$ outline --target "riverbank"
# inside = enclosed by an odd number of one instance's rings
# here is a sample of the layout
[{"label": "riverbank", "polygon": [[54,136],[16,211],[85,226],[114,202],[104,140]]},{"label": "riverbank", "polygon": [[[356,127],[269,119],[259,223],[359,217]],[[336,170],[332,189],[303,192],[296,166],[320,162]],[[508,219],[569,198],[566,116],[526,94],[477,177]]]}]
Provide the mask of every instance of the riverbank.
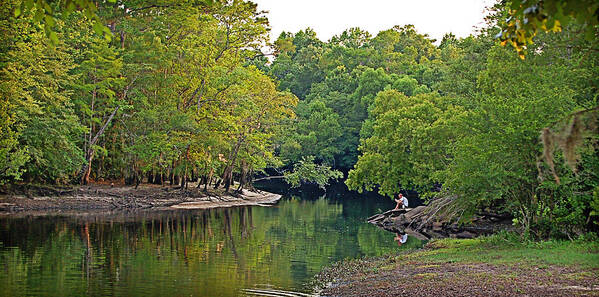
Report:
[{"label": "riverbank", "polygon": [[178,187],[166,187],[150,184],[142,184],[137,187],[131,186],[104,184],[93,184],[84,186],[62,187],[24,187],[12,190],[0,196],[0,215],[23,212],[95,210],[148,209],[200,209],[257,205],[264,206],[276,203],[282,195],[266,192],[244,190],[240,193],[231,193],[218,189],[210,189],[206,191],[191,186],[185,190]]},{"label": "riverbank", "polygon": [[482,211],[472,215],[467,224],[458,224],[457,211],[451,207],[454,201],[455,197],[449,196],[434,200],[428,205],[422,205],[414,208],[398,209],[389,210],[372,216],[366,219],[368,222],[390,232],[397,233],[408,233],[421,239],[462,238],[469,239],[485,235],[489,235],[497,233],[501,231],[515,231],[511,215],[508,214],[492,213],[488,211]]},{"label": "riverbank", "polygon": [[566,296],[599,296],[599,241],[553,241],[530,243],[522,243],[507,234],[471,239],[444,239],[431,241],[423,249],[408,251],[399,254],[382,257],[351,260],[338,263],[322,271],[317,277],[318,286],[322,287],[321,296]]}]

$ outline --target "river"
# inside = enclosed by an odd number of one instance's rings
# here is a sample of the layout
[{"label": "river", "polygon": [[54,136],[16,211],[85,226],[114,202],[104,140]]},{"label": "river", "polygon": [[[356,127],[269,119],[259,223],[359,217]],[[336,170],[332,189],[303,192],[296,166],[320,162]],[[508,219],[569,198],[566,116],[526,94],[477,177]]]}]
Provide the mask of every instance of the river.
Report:
[{"label": "river", "polygon": [[198,210],[138,211],[133,212],[33,215],[0,218],[0,296],[214,296],[279,295],[285,291],[290,296],[311,292],[310,281],[324,266],[339,260],[364,256],[375,256],[419,245],[420,241],[410,237],[400,248],[394,240],[394,235],[365,222],[366,217],[395,206],[391,199],[336,190],[324,194],[318,191],[288,194],[274,207],[245,207],[225,209]]}]

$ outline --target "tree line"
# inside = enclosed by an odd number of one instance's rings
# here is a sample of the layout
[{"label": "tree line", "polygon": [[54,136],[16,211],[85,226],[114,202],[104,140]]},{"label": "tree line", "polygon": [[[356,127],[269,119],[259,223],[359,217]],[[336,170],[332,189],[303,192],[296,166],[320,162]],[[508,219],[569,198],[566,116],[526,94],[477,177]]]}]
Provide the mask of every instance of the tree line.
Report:
[{"label": "tree line", "polygon": [[515,50],[500,39],[502,21],[509,15],[510,3],[500,3],[492,7],[485,26],[475,35],[460,39],[448,33],[438,44],[425,34],[421,34],[412,26],[397,26],[373,36],[358,28],[351,28],[325,42],[320,41],[312,29],[282,34],[275,43],[277,58],[266,70],[280,81],[279,89],[292,91],[300,100],[296,109],[297,116],[288,129],[290,133],[280,140],[280,155],[287,159],[297,160],[305,156],[315,156],[318,160],[349,172],[346,183],[350,189],[373,191],[392,197],[405,190],[416,190],[428,199],[452,196],[451,212],[456,220],[466,222],[477,212],[490,210],[511,215],[524,233],[536,236],[572,236],[597,229],[599,221],[599,162],[597,136],[598,63],[597,38],[588,38],[589,31],[597,35],[597,25],[573,23],[555,28],[540,23],[532,42],[522,42]]},{"label": "tree line", "polygon": [[[250,62],[267,39],[268,22],[263,13],[258,11],[255,3],[239,1],[210,2],[198,1],[171,1],[162,4],[146,1],[97,2],[94,16],[102,20],[110,30],[111,39],[97,33],[83,10],[61,15],[61,5],[51,2],[54,19],[46,18],[43,28],[36,20],[36,6],[30,7],[33,13],[15,16],[14,11],[22,5],[21,1],[2,1],[0,27],[2,35],[0,61],[2,68],[0,80],[2,122],[0,133],[0,183],[9,184],[18,181],[49,183],[87,182],[91,179],[124,179],[129,183],[139,183],[143,177],[152,182],[185,185],[186,181],[201,179],[205,185],[211,181],[228,189],[235,175],[243,183],[255,172],[269,166],[278,166],[280,162],[274,155],[273,136],[278,133],[279,122],[293,117],[297,98],[290,93],[277,90],[275,82]],[[55,39],[48,38],[45,29],[50,21]]]},{"label": "tree line", "polygon": [[[491,210],[509,213],[526,234],[569,236],[597,228],[599,209],[599,157],[597,153],[597,112],[582,112],[597,109],[598,79],[597,24],[565,21],[578,6],[569,6],[547,17],[556,1],[534,2],[513,1],[495,4],[485,26],[476,34],[462,39],[447,33],[439,43],[410,25],[393,27],[373,35],[359,28],[351,28],[323,43],[310,28],[295,33],[283,32],[271,46],[275,58],[269,59],[260,50],[268,43],[268,19],[253,3],[241,1],[171,1],[167,3],[135,0],[97,2],[94,9],[77,10],[57,3],[3,0],[1,9],[0,100],[0,183],[5,185],[19,181],[53,183],[86,183],[93,179],[123,179],[132,185],[142,181],[183,185],[192,180],[229,189],[235,179],[242,187],[266,167],[295,169],[284,174],[294,186],[308,179],[323,185],[340,174],[331,167],[345,172],[349,189],[374,191],[392,197],[402,190],[416,190],[429,199],[453,196],[455,217],[464,223],[477,211]],[[100,19],[109,32],[95,25]]]}]

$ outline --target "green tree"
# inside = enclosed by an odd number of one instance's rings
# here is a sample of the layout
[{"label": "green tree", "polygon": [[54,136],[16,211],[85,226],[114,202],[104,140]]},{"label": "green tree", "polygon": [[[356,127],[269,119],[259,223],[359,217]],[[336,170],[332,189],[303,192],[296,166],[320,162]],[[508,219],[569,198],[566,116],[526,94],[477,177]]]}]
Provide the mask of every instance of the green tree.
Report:
[{"label": "green tree", "polygon": [[85,184],[89,182],[89,177],[92,170],[92,161],[98,149],[101,153],[106,153],[98,143],[104,132],[111,123],[119,108],[123,103],[118,101],[117,94],[122,94],[121,90],[124,83],[122,75],[122,58],[116,47],[110,45],[105,39],[96,37],[91,31],[81,31],[82,18],[76,18],[71,26],[79,30],[71,33],[74,38],[68,41],[76,40],[77,44],[72,44],[75,67],[71,72],[80,78],[73,83],[72,87],[75,93],[71,95],[71,100],[75,105],[83,125],[88,129],[83,138],[83,149],[86,159],[86,163],[81,171],[81,181]]},{"label": "green tree", "polygon": [[294,165],[293,171],[285,173],[284,177],[287,183],[288,183],[293,187],[299,187],[302,183],[311,182],[318,184],[322,188],[329,184],[331,179],[343,178],[343,173],[337,170],[333,170],[328,166],[314,163],[314,157],[311,156],[302,158],[302,159]]},{"label": "green tree", "polygon": [[599,3],[592,0],[580,0],[572,1],[554,0],[534,1],[510,0],[504,8],[506,10],[505,17],[501,18],[499,24],[502,30],[496,35],[501,41],[501,45],[511,44],[519,54],[520,58],[524,58],[527,46],[533,43],[533,38],[541,32],[560,32],[571,23],[576,23],[580,25],[586,39],[590,41],[596,40],[597,28],[599,21],[597,17],[599,14]]},{"label": "green tree", "polygon": [[448,153],[452,139],[458,134],[456,119],[462,116],[464,110],[452,103],[449,99],[431,93],[408,97],[394,90],[386,90],[378,94],[369,113],[372,123],[372,135],[361,140],[360,149],[361,154],[354,168],[350,171],[346,183],[351,189],[372,191],[378,186],[379,193],[392,197],[402,189],[410,189],[414,188],[420,190],[425,194],[431,191],[434,184],[440,182],[437,173],[445,169],[449,164]]},{"label": "green tree", "polygon": [[18,124],[17,111],[20,105],[19,98],[20,85],[6,66],[11,65],[11,54],[14,55],[12,49],[19,35],[22,31],[22,26],[20,26],[10,17],[10,13],[13,8],[9,3],[4,3],[0,9],[0,14],[2,18],[0,21],[0,32],[4,37],[0,42],[0,65],[3,65],[0,74],[0,163],[0,185],[19,179],[23,171],[23,165],[28,161],[28,157],[26,148],[19,145],[19,140],[20,131],[22,127]]},{"label": "green tree", "polygon": [[[13,177],[18,177],[18,166],[22,165],[25,179],[52,182],[64,182],[69,180],[72,173],[82,162],[82,151],[77,145],[78,137],[83,134],[83,128],[79,123],[69,97],[71,93],[67,85],[75,79],[68,71],[73,68],[73,61],[64,41],[54,45],[49,44],[42,32],[35,27],[33,17],[29,17],[16,19],[11,17],[4,17],[4,28],[9,28],[15,32],[9,35],[4,44],[8,50],[3,53],[3,85],[9,102],[15,107],[12,111],[14,116],[12,127],[6,128],[18,133],[18,145],[16,150],[8,148],[14,157],[9,163]],[[27,158],[22,154],[27,151]]]},{"label": "green tree", "polygon": [[292,131],[286,139],[281,148],[281,154],[282,158],[295,162],[300,161],[302,157],[313,156],[320,162],[324,162],[330,164],[334,163],[335,154],[339,152],[337,147],[334,145],[336,141],[341,135],[341,127],[338,116],[332,109],[327,107],[322,101],[315,100],[309,103],[302,101],[299,103],[296,111],[298,118],[297,122],[292,123]]}]

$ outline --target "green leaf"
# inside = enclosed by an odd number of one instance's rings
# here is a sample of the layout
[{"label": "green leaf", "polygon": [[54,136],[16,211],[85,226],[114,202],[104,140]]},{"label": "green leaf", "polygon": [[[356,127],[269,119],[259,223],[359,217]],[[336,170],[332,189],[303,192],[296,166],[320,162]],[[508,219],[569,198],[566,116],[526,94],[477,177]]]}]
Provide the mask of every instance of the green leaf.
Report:
[{"label": "green leaf", "polygon": [[58,44],[59,41],[56,32],[52,31],[51,32],[50,30],[49,37],[51,41],[54,45]]},{"label": "green leaf", "polygon": [[591,41],[595,40],[595,30],[587,29],[585,32],[585,38],[587,41]]},{"label": "green leaf", "polygon": [[104,25],[98,22],[94,22],[92,26],[95,33],[99,35],[103,34],[104,30]]},{"label": "green leaf", "polygon": [[44,16],[44,13],[42,9],[38,9],[34,15],[34,21],[38,23],[41,21]]},{"label": "green leaf", "polygon": [[25,10],[31,10],[33,8],[34,4],[34,0],[25,0],[24,4],[25,6]]},{"label": "green leaf", "polygon": [[72,12],[76,10],[76,4],[73,2],[71,1],[67,3],[65,11],[67,14]]},{"label": "green leaf", "polygon": [[511,4],[511,7],[510,7],[512,10],[516,10],[520,8],[522,1],[520,0],[513,0]]},{"label": "green leaf", "polygon": [[45,15],[44,20],[45,18],[45,23],[51,28],[55,26],[56,25],[56,21],[55,21],[54,17],[53,17],[50,15]]}]

